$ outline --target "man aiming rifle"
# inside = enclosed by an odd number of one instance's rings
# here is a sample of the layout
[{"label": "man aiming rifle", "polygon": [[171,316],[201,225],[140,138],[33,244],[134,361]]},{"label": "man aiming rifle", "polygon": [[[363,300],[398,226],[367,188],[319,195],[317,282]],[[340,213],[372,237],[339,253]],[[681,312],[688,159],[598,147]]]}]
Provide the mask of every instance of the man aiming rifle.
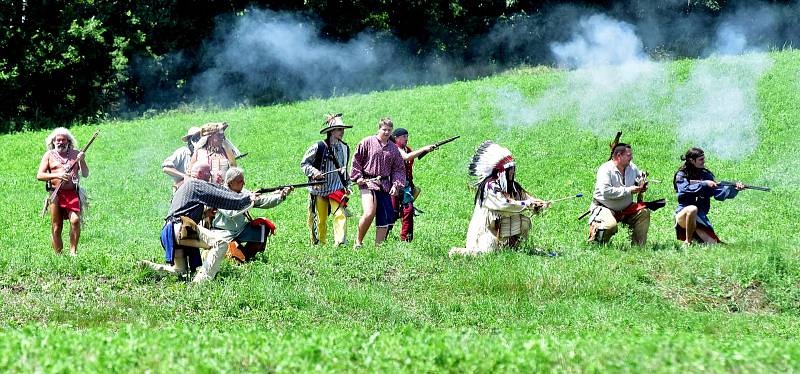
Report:
[{"label": "man aiming rifle", "polygon": [[402,190],[401,194],[392,196],[392,204],[401,221],[401,227],[400,240],[410,242],[413,240],[413,218],[416,214],[416,209],[414,203],[421,190],[414,184],[413,177],[413,166],[415,157],[420,159],[440,146],[448,143],[460,137],[456,136],[421,148],[415,151],[408,146],[409,132],[403,128],[398,128],[393,131],[392,140],[397,147],[404,161],[406,178],[406,183]]}]

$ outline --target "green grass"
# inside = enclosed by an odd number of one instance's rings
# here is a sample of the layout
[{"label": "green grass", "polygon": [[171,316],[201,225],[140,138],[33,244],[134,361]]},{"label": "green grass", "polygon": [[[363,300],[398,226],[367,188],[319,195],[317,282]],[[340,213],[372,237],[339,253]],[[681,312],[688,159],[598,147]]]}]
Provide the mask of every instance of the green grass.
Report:
[{"label": "green grass", "polygon": [[[491,138],[510,148],[518,162],[518,178],[534,195],[550,199],[578,193],[591,194],[596,167],[607,158],[607,145],[618,128],[634,146],[635,162],[660,180],[669,181],[687,144],[678,142],[677,96],[699,64],[720,64],[737,79],[737,61],[680,61],[663,65],[663,79],[638,82],[635,90],[608,101],[611,116],[589,128],[581,120],[578,100],[567,101],[542,123],[500,124],[497,91],[521,92],[525,105],[533,105],[549,95],[564,98],[576,74],[540,68],[522,69],[482,80],[320,100],[263,108],[244,108],[217,112],[187,109],[133,121],[72,128],[82,143],[97,129],[101,134],[87,155],[92,175],[84,181],[92,204],[85,224],[78,258],[56,257],[49,245],[49,219],[37,217],[45,191],[33,176],[44,148],[45,131],[3,135],[0,228],[0,370],[45,372],[286,371],[547,371],[770,372],[800,369],[800,262],[797,223],[800,211],[798,115],[800,52],[770,53],[773,64],[756,83],[757,148],[735,160],[709,156],[709,166],[720,177],[773,186],[773,193],[746,191],[732,201],[713,203],[711,217],[726,246],[680,248],[673,235],[674,194],[668,182],[653,186],[647,196],[668,198],[669,206],[653,214],[648,246],[630,248],[624,230],[606,248],[585,244],[586,223],[575,221],[589,200],[564,201],[534,219],[531,237],[523,249],[473,258],[447,259],[449,248],[463,245],[474,198],[465,169],[476,145]],[[164,258],[157,238],[170,198],[170,181],[158,167],[190,125],[223,120],[232,124],[226,134],[249,156],[241,161],[250,187],[300,182],[299,157],[317,139],[324,112],[344,112],[350,146],[374,132],[378,118],[388,115],[410,131],[412,148],[458,134],[463,137],[416,163],[415,178],[424,191],[417,203],[426,213],[416,219],[415,242],[403,243],[394,238],[381,247],[358,250],[309,247],[305,225],[306,192],[298,190],[278,208],[258,212],[276,222],[278,230],[265,253],[242,267],[225,263],[215,282],[195,286],[134,267],[135,260]],[[623,101],[646,95],[646,108]],[[558,257],[536,256],[537,248],[560,253]],[[355,218],[349,222],[349,237],[355,235]]]}]

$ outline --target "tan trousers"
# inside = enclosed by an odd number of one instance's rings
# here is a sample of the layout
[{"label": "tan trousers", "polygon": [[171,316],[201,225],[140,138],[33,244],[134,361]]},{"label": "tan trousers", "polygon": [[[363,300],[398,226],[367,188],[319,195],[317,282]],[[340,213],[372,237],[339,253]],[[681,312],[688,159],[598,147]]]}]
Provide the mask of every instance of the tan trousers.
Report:
[{"label": "tan trousers", "polygon": [[650,210],[643,209],[633,215],[625,217],[619,222],[614,217],[614,212],[608,208],[602,207],[598,207],[599,211],[596,215],[593,215],[594,219],[590,224],[590,241],[596,241],[604,244],[609,242],[612,236],[618,232],[618,224],[621,223],[627,225],[631,231],[631,242],[635,245],[643,245],[646,243],[650,220]]},{"label": "tan trousers", "polygon": [[201,226],[197,226],[197,231],[199,239],[208,245],[209,249],[203,260],[203,265],[199,269],[192,282],[200,282],[213,279],[216,274],[219,270],[222,260],[224,260],[228,247],[227,242],[223,240],[224,234],[219,231],[207,229]]},{"label": "tan trousers", "polygon": [[[346,220],[345,209],[336,201],[327,197],[321,196],[315,196],[315,207],[316,215],[309,204],[308,224],[311,231],[311,238],[312,244],[327,244],[328,216],[332,212],[333,220],[334,245],[346,244]],[[316,225],[316,238],[318,242],[314,241],[315,237],[314,232]]]}]

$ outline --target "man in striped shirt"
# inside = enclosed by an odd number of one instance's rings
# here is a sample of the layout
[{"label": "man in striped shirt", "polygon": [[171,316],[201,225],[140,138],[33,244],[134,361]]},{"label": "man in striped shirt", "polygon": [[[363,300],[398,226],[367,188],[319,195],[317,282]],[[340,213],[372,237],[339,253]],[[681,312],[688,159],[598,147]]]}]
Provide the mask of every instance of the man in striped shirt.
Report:
[{"label": "man in striped shirt", "polygon": [[349,159],[349,147],[343,140],[344,130],[352,127],[343,123],[341,114],[333,115],[329,114],[320,132],[326,135],[326,139],[312,144],[306,152],[300,164],[301,169],[310,181],[325,180],[325,185],[309,187],[308,223],[312,245],[327,244],[328,214],[333,215],[334,245],[341,245],[346,243],[346,208],[350,192],[348,188],[350,181],[346,178],[347,172],[347,163]]},{"label": "man in striped shirt", "polygon": [[156,264],[146,260],[138,262],[141,266],[151,268],[158,271],[182,275],[187,274],[189,270],[185,256],[189,257],[188,265],[194,268],[200,265],[200,257],[197,248],[187,247],[179,243],[183,240],[180,233],[186,230],[187,223],[191,229],[196,231],[198,239],[211,249],[202,261],[202,266],[194,278],[192,282],[200,282],[213,279],[218,270],[227,249],[227,244],[221,232],[207,229],[180,218],[185,217],[194,222],[199,222],[202,217],[204,206],[221,209],[240,210],[250,207],[258,196],[254,193],[247,194],[237,193],[214,184],[207,182],[211,175],[210,167],[207,163],[200,161],[193,165],[191,171],[191,178],[186,178],[173,197],[170,209],[161,232],[161,242],[166,252],[165,261],[173,266]]}]

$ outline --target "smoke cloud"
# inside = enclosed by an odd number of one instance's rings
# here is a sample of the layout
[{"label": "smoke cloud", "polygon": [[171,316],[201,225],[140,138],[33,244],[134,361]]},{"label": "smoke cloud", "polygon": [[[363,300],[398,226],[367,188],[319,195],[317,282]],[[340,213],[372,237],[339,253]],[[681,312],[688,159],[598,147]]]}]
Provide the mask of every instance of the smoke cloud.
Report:
[{"label": "smoke cloud", "polygon": [[[214,36],[198,50],[177,52],[141,66],[132,66],[135,81],[144,86],[141,107],[148,108],[148,103],[195,101],[202,103],[260,105],[301,99],[448,82],[457,79],[470,79],[524,64],[532,65],[545,64],[575,70],[568,76],[565,89],[544,92],[534,101],[506,86],[496,93],[492,104],[498,106],[499,124],[505,125],[538,123],[570,111],[574,113],[582,127],[605,133],[630,114],[653,109],[652,99],[662,96],[666,73],[664,67],[654,61],[683,57],[741,54],[789,45],[798,37],[797,26],[800,22],[800,4],[771,4],[750,1],[727,5],[719,16],[702,6],[678,0],[651,2],[621,0],[603,8],[559,4],[499,19],[486,34],[469,39],[462,48],[424,55],[390,33],[363,32],[346,41],[333,41],[322,37],[320,21],[299,14],[250,9],[241,15],[219,21]],[[200,72],[176,83],[164,78],[186,71]],[[523,105],[513,111],[503,100]]]},{"label": "smoke cloud", "polygon": [[551,51],[560,66],[575,69],[569,73],[563,86],[549,89],[531,105],[519,98],[522,94],[506,88],[497,91],[493,104],[498,111],[501,124],[531,125],[574,112],[581,127],[601,136],[616,130],[621,123],[655,112],[653,98],[662,95],[666,89],[666,71],[663,65],[651,61],[644,52],[641,40],[636,36],[633,25],[598,14],[580,19],[571,40],[550,44]]},{"label": "smoke cloud", "polygon": [[700,147],[720,158],[738,160],[750,154],[758,144],[757,130],[762,118],[757,107],[757,83],[760,78],[772,65],[772,61],[766,54],[752,54],[747,56],[714,58],[699,61],[692,71],[690,78],[686,83],[677,88],[673,105],[674,112],[678,114],[678,140],[680,144]]},{"label": "smoke cloud", "polygon": [[437,61],[419,61],[411,58],[399,47],[401,43],[390,35],[363,33],[346,42],[327,41],[319,37],[319,27],[313,21],[290,14],[258,10],[253,10],[238,18],[232,26],[222,26],[217,31],[217,39],[206,53],[211,66],[191,81],[192,89],[202,97],[213,98],[216,102],[228,103],[240,101],[245,97],[265,101],[314,97],[325,97],[340,94],[406,86],[415,83],[432,83],[446,81],[450,75],[448,64]]}]

